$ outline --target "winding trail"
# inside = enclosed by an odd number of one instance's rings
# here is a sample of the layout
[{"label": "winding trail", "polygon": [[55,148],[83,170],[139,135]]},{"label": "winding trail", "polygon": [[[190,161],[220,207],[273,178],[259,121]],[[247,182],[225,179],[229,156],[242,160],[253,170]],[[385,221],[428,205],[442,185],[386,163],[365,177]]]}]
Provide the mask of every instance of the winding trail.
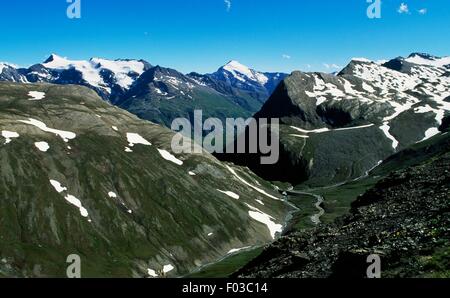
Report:
[{"label": "winding trail", "polygon": [[315,206],[319,211],[318,213],[311,216],[311,220],[314,224],[319,225],[321,222],[320,218],[324,215],[325,211],[321,206],[324,201],[324,198],[320,196],[317,196],[317,201],[315,205]]},{"label": "winding trail", "polygon": [[316,200],[315,206],[318,211],[318,213],[314,214],[310,217],[311,221],[316,225],[319,225],[321,222],[320,218],[325,214],[325,211],[321,206],[324,201],[324,199],[322,196],[315,194],[312,193],[299,191],[290,190],[286,192],[290,195],[305,195],[314,197],[317,201]]}]

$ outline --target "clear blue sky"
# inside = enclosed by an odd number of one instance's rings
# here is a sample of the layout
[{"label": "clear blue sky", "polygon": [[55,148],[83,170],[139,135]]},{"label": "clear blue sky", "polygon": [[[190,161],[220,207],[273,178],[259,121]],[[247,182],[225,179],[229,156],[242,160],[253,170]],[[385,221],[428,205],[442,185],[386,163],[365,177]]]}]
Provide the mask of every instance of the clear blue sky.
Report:
[{"label": "clear blue sky", "polygon": [[[328,71],[324,64],[344,66],[351,57],[366,57],[372,59],[390,58],[416,51],[427,52],[437,55],[450,55],[450,0],[383,0],[382,18],[377,20],[369,19],[366,14],[368,3],[364,0],[231,0],[229,11],[225,0],[81,0],[82,18],[78,20],[71,20],[66,17],[67,0],[34,0],[0,1],[0,18],[2,26],[0,33],[0,60],[24,66],[41,61],[52,52],[73,59],[87,59],[91,57],[118,58],[143,58],[154,64],[175,68],[183,72],[212,72],[232,58],[258,70],[271,71],[313,70]],[[397,12],[402,2],[408,5],[408,13]],[[424,8],[427,12],[420,15],[419,10]]]}]

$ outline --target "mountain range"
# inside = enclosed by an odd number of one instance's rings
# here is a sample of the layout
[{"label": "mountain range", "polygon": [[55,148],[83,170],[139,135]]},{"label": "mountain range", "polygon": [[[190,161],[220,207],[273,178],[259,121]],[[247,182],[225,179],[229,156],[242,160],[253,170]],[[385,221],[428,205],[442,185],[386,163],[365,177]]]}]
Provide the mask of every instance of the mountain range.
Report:
[{"label": "mountain range", "polygon": [[13,65],[4,63],[0,65],[0,81],[31,83],[74,84],[86,86],[97,92],[103,99],[129,111],[144,119],[170,127],[173,119],[180,117],[191,119],[193,110],[201,109],[205,117],[214,117],[223,120],[227,117],[248,117],[258,111],[276,87],[287,75],[282,73],[265,73],[256,71],[245,66],[236,61],[231,61],[214,73],[201,75],[197,73],[183,74],[173,69],[153,65],[143,60],[132,60],[128,59],[112,60],[93,58],[87,61],[75,61],[53,54],[45,61],[27,68],[19,68]]},{"label": "mountain range", "polygon": [[424,141],[442,132],[441,126],[448,121],[450,113],[450,71],[449,58],[440,58],[425,54],[414,53],[406,58],[400,57],[381,63],[359,58],[355,58],[341,71],[336,75],[317,73],[294,72],[279,84],[274,92],[255,116],[257,119],[266,118],[280,118],[281,157],[279,163],[274,165],[260,165],[258,155],[222,155],[223,159],[248,166],[258,174],[268,180],[289,182],[295,185],[302,183],[311,186],[327,185],[350,180],[359,177],[391,155],[413,144]]},{"label": "mountain range", "polygon": [[[234,276],[287,277],[326,277],[347,273],[345,264],[354,264],[374,249],[388,256],[389,275],[422,276],[418,272],[431,265],[425,261],[445,260],[448,238],[448,132],[450,125],[450,59],[414,52],[409,56],[378,62],[356,57],[337,74],[296,71],[289,75],[257,72],[233,60],[212,74],[185,74],[140,60],[109,60],[94,58],[87,61],[71,61],[54,54],[42,63],[24,69],[4,62],[0,64],[0,205],[0,276],[34,277],[65,276],[67,255],[78,254],[83,259],[83,277],[154,277],[179,276],[207,269],[209,263],[225,260],[227,266],[250,262]],[[260,165],[261,154],[174,154],[170,145],[174,133],[167,128],[175,117],[191,117],[196,108],[203,110],[204,116],[222,119],[230,117],[280,118],[280,160],[275,165]],[[245,253],[280,238],[253,261]],[[407,250],[416,263],[412,264],[398,258],[397,249]],[[340,214],[348,215],[330,224]],[[314,228],[305,232],[305,226]]]}]

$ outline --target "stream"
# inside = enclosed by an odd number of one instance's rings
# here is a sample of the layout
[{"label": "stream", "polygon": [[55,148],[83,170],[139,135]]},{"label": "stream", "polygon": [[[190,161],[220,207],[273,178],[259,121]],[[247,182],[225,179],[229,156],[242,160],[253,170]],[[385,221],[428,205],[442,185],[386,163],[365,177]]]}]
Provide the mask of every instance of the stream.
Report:
[{"label": "stream", "polygon": [[[299,196],[299,195],[315,197],[316,201],[314,205],[318,212],[310,216],[310,219],[313,224],[317,225],[321,224],[321,217],[325,214],[325,210],[321,206],[325,200],[323,196],[308,192],[302,191],[297,191],[292,188],[285,191],[279,190],[279,192],[283,194],[284,202],[288,205],[294,209],[288,214],[285,223],[284,227],[285,229],[292,216],[300,209],[288,200],[287,195]],[[381,161],[379,163],[367,171],[361,176],[354,179],[331,185],[319,188],[323,189],[340,186],[350,182],[357,181],[369,176],[370,172],[381,164]],[[234,254],[227,254],[218,260],[202,266],[189,273],[190,274],[194,273],[199,272],[209,266],[213,265],[222,261],[233,255]],[[262,246],[254,246],[243,249],[243,250],[239,252],[243,252],[255,249]]]},{"label": "stream", "polygon": [[310,217],[311,221],[316,225],[320,224],[321,222],[320,218],[325,214],[325,211],[321,206],[325,199],[321,196],[316,194],[305,192],[290,190],[286,192],[291,195],[305,195],[314,197],[317,201],[316,200],[315,206],[318,211],[318,212]]}]

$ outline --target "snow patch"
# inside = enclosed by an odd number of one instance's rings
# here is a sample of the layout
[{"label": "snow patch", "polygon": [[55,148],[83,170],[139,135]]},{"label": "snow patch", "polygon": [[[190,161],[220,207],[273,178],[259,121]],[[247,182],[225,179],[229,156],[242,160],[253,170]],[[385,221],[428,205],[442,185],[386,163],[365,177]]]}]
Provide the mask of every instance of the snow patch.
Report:
[{"label": "snow patch", "polygon": [[395,137],[390,134],[390,127],[388,122],[385,122],[382,127],[381,125],[380,128],[383,131],[387,138],[390,138],[388,139],[392,140],[392,147],[395,151],[396,150],[399,144],[399,143]]},{"label": "snow patch", "polygon": [[371,87],[371,86],[364,82],[362,84],[362,88],[370,93],[374,93],[375,91],[375,89]]},{"label": "snow patch", "polygon": [[[266,225],[269,230],[270,234],[273,239],[275,239],[276,232],[277,233],[281,233],[282,231],[282,225],[280,224],[276,224],[273,220],[274,218],[260,211],[249,211],[249,216],[255,220]],[[258,209],[253,207],[253,209]]]},{"label": "snow patch", "polygon": [[299,128],[294,126],[289,126],[292,128],[300,132],[308,134],[311,133],[321,133],[330,131],[330,129],[326,128],[317,129],[311,130],[307,130]]},{"label": "snow patch", "polygon": [[227,253],[229,254],[233,254],[237,252],[251,248],[251,246],[246,246],[248,247],[238,248],[232,249]]},{"label": "snow patch", "polygon": [[45,98],[46,94],[43,92],[35,91],[31,91],[27,94],[32,98],[29,99],[30,101],[41,100]]},{"label": "snow patch", "polygon": [[[81,201],[73,195],[68,194],[64,197],[66,201],[72,205],[73,205],[78,208],[82,217],[88,217],[89,215],[87,209],[83,207]],[[67,187],[63,187],[61,183],[55,180],[50,180],[50,183],[58,193],[61,193],[67,191]]]},{"label": "snow patch", "polygon": [[289,135],[294,137],[306,139],[310,137],[306,135],[291,134]]},{"label": "snow patch", "polygon": [[269,194],[263,190],[257,187],[252,185],[240,177],[235,171],[235,170],[230,167],[231,166],[226,165],[226,168],[240,181],[244,184],[255,190],[260,193],[266,196],[275,200],[282,200],[278,198]]},{"label": "snow patch", "polygon": [[318,106],[327,101],[327,97],[325,96],[331,96],[334,100],[338,100],[345,96],[344,92],[337,87],[336,85],[329,83],[325,83],[325,82],[322,78],[317,75],[314,75],[315,84],[314,85],[313,90],[312,92],[308,91],[305,91],[305,94],[310,97],[316,99],[316,106]]},{"label": "snow patch", "polygon": [[234,199],[238,200],[240,197],[239,195],[233,192],[229,191],[225,191],[217,189],[220,192]]},{"label": "snow patch", "polygon": [[28,119],[30,120],[22,120],[18,121],[27,124],[32,125],[46,132],[52,133],[62,138],[64,142],[68,142],[68,141],[76,138],[76,134],[72,132],[59,130],[50,128],[48,128],[46,124],[40,121],[30,118]]},{"label": "snow patch", "polygon": [[432,137],[439,134],[440,132],[438,128],[432,127],[434,128],[429,128],[429,129],[425,131],[425,137],[420,141],[418,142],[422,142],[429,139],[429,138],[433,138]]},{"label": "snow patch", "polygon": [[83,207],[81,202],[79,199],[72,195],[69,194],[65,196],[66,201],[78,208],[82,217],[88,217],[89,215],[87,209]]},{"label": "snow patch", "polygon": [[149,276],[154,277],[154,278],[158,277],[158,275],[155,270],[148,268],[148,272],[147,270]]},{"label": "snow patch", "polygon": [[167,93],[162,91],[158,88],[156,87],[154,88],[156,93],[162,95],[162,96],[166,96],[169,94]]},{"label": "snow patch", "polygon": [[158,151],[163,158],[176,164],[180,166],[183,165],[183,161],[182,161],[178,159],[173,155],[167,151],[166,150],[158,149]]},{"label": "snow patch", "polygon": [[50,183],[58,193],[63,193],[61,192],[67,191],[67,188],[62,186],[63,185],[59,182],[55,180],[50,180]]},{"label": "snow patch", "polygon": [[175,269],[175,267],[169,264],[170,265],[165,265],[163,268],[163,272],[166,273],[167,273]]},{"label": "snow patch", "polygon": [[[323,128],[311,130],[307,130],[299,128],[294,126],[290,126],[291,128],[296,130],[302,133],[308,134],[313,133],[322,133],[334,131],[342,131],[359,129],[368,128],[374,126],[374,124],[368,124],[366,125],[357,126],[351,127],[339,128],[335,129]],[[297,135],[293,134],[292,136],[307,138],[308,136],[301,135]]]},{"label": "snow patch", "polygon": [[430,112],[434,112],[436,110],[432,108],[428,105],[424,105],[426,106],[422,106],[414,109],[414,112],[417,113],[421,114]]},{"label": "snow patch", "polygon": [[[136,133],[127,133],[127,139],[129,143],[129,147],[134,147],[134,145],[139,144],[145,145],[147,146],[151,146],[152,144],[143,138],[143,137]],[[127,152],[129,152],[128,150]]]},{"label": "snow patch", "polygon": [[11,142],[13,138],[18,138],[20,136],[17,132],[7,131],[2,131],[2,135],[5,139],[5,144],[7,144]]},{"label": "snow patch", "polygon": [[37,142],[34,144],[40,151],[45,152],[47,152],[50,147],[49,146],[47,142]]}]

